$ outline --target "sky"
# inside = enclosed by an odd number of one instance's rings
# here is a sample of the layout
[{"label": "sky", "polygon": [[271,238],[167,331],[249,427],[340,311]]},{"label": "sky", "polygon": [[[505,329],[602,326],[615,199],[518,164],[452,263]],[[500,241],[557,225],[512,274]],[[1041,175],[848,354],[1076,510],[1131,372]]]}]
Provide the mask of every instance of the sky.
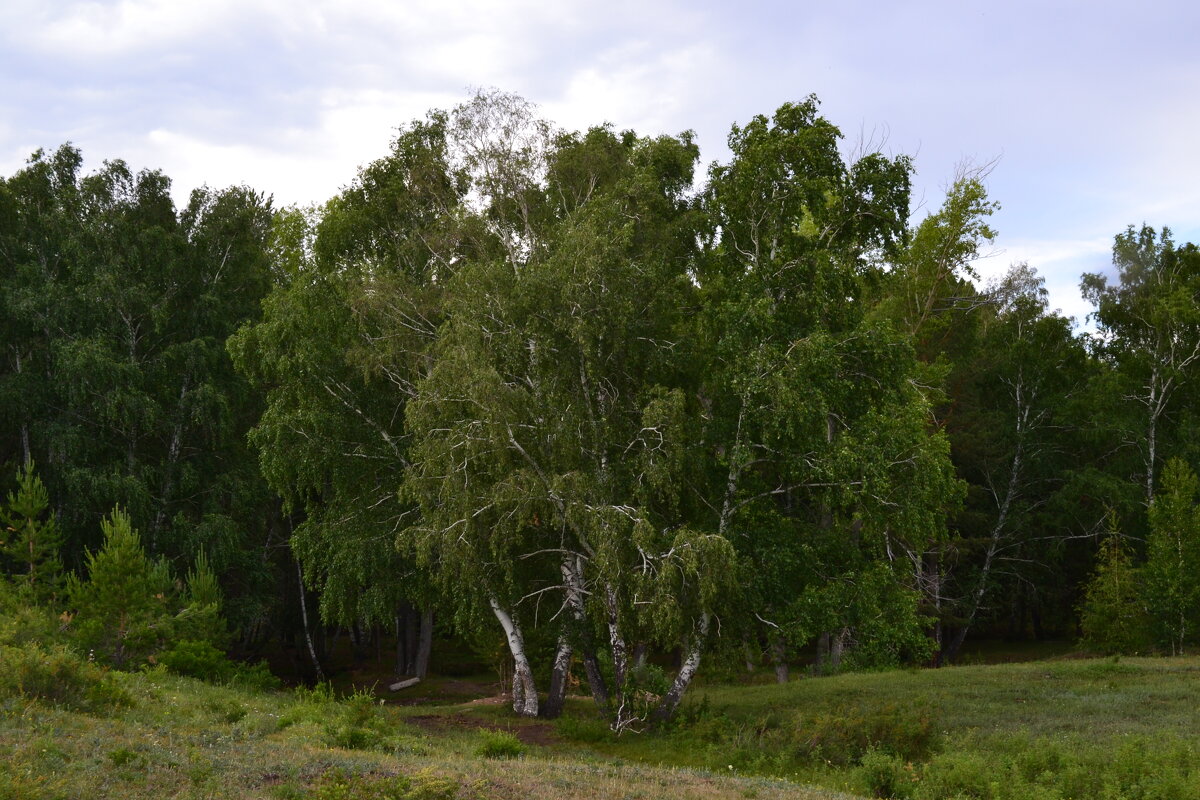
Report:
[{"label": "sky", "polygon": [[169,175],[181,205],[194,187],[245,184],[274,196],[276,205],[322,203],[353,179],[358,167],[384,155],[398,125],[465,101],[474,87],[493,87],[523,95],[563,128],[580,129],[606,122],[647,135],[695,130],[705,163],[726,158],[729,127],[814,93],[851,150],[860,142],[915,160],[913,220],[936,209],[961,164],[994,164],[987,178],[988,194],[1002,206],[991,220],[1000,236],[976,267],[985,280],[1024,260],[1045,276],[1052,306],[1082,322],[1090,309],[1077,290],[1082,272],[1111,272],[1111,239],[1128,225],[1169,226],[1178,242],[1200,239],[1200,5],[1190,0],[1127,2],[976,2],[784,2],[487,0],[118,0],[0,0],[0,175],[12,175],[34,150],[71,142],[82,149],[87,170],[115,157]]}]

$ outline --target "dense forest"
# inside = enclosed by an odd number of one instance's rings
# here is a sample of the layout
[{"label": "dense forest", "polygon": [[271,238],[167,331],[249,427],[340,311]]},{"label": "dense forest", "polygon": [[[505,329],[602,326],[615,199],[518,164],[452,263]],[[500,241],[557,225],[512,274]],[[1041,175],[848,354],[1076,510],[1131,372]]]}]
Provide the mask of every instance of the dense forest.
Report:
[{"label": "dense forest", "polygon": [[648,137],[602,125],[581,133],[558,130],[520,97],[490,91],[400,128],[387,155],[361,168],[339,194],[316,208],[276,208],[268,195],[243,187],[198,189],[177,209],[168,176],[110,160],[90,173],[73,145],[36,153],[0,186],[0,597],[5,644],[50,625],[78,651],[121,668],[157,661],[184,671],[238,669],[274,648],[293,653],[294,677],[321,680],[336,638],[373,652],[385,642],[397,675],[423,676],[439,645],[506,654],[515,711],[556,716],[574,674],[618,730],[671,717],[700,666],[818,672],[955,661],[969,637],[1069,638],[1096,652],[1182,652],[1200,632],[1200,424],[1200,250],[1148,225],[1115,232],[1112,276],[1082,275],[1081,291],[1095,308],[1085,332],[1050,308],[1036,265],[1014,264],[1003,279],[983,286],[971,265],[994,237],[983,173],[963,170],[939,207],[918,220],[910,211],[911,160],[853,149],[810,97],[732,128],[729,160],[701,171],[692,135]]}]

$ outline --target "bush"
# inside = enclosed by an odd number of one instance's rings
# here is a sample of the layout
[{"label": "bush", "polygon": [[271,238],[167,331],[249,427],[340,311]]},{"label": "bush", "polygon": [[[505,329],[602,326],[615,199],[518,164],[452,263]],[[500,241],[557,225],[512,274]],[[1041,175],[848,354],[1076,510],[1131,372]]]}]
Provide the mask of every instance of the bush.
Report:
[{"label": "bush", "polygon": [[372,694],[364,690],[356,693],[342,703],[336,719],[325,726],[326,740],[330,746],[357,750],[384,749],[387,734],[386,725],[378,713],[378,702]]},{"label": "bush", "polygon": [[210,682],[226,682],[235,675],[235,667],[223,652],[207,641],[198,641],[187,640],[177,642],[157,656],[157,661],[176,674],[196,678]]},{"label": "bush", "polygon": [[842,765],[858,763],[867,752],[876,750],[910,761],[923,760],[933,753],[940,743],[934,716],[928,707],[889,704],[868,710],[860,708],[841,708],[831,713],[821,714],[801,723],[794,732],[794,740],[800,755]]},{"label": "bush", "polygon": [[34,642],[14,647],[0,646],[0,696],[43,700],[74,710],[97,711],[133,704],[131,696],[113,681],[113,677],[94,664],[84,660],[64,646],[59,645],[46,649]]},{"label": "bush", "polygon": [[477,754],[485,758],[502,759],[518,758],[524,753],[525,747],[513,734],[502,731],[494,731],[480,730],[481,742],[477,750]]},{"label": "bush", "polygon": [[894,800],[907,800],[911,798],[915,783],[918,779],[915,769],[911,763],[907,763],[895,756],[873,749],[862,755],[858,775],[873,798],[890,798]]},{"label": "bush", "polygon": [[15,597],[15,592],[0,579],[0,645],[18,646],[30,643],[37,643],[44,646],[53,643],[67,643],[63,629],[69,617],[57,617],[45,608],[26,604]]},{"label": "bush", "polygon": [[278,690],[282,685],[280,679],[273,674],[264,660],[252,665],[246,664],[235,664],[231,682],[236,685],[247,689],[264,692]]}]

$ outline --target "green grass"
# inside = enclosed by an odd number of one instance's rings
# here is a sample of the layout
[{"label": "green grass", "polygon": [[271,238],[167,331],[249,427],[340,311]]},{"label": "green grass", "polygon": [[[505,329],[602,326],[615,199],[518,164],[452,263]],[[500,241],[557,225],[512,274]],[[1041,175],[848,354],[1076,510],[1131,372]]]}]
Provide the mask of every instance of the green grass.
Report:
[{"label": "green grass", "polygon": [[559,727],[567,737],[616,758],[781,776],[868,795],[875,791],[913,798],[1107,798],[1111,800],[1164,800],[1200,797],[1200,735],[1195,724],[1195,707],[1200,694],[1200,658],[1148,658],[1119,660],[1067,659],[1029,663],[845,675],[774,685],[702,688],[690,698],[682,713],[693,721],[656,738],[612,737],[587,719],[582,707]]},{"label": "green grass", "polygon": [[329,800],[354,797],[423,800],[446,798],[518,798],[532,800],[568,797],[657,798],[668,792],[677,798],[787,798],[832,800],[839,795],[782,781],[622,763],[569,747],[526,745],[505,748],[510,758],[493,759],[497,736],[480,732],[512,721],[494,706],[464,723],[431,731],[405,720],[434,713],[456,720],[476,709],[470,704],[432,709],[381,705],[367,693],[339,699],[330,691],[261,692],[210,685],[157,670],[146,674],[111,674],[131,702],[101,711],[78,710],[43,699],[11,694],[0,698],[0,799],[17,800],[88,797],[145,800],[164,798],[269,798],[283,800]]},{"label": "green grass", "polygon": [[469,683],[428,686],[429,705],[395,705],[363,689],[347,697],[325,689],[270,692],[210,685],[157,670],[144,674],[105,674],[122,703],[83,705],[33,693],[0,693],[0,798],[15,800],[88,797],[145,800],[164,798],[271,798],[280,800],[506,798],[799,798],[803,800],[880,796],[922,800],[977,797],[981,800],[1188,800],[1200,796],[1200,736],[1193,722],[1200,689],[1200,658],[1111,660],[1079,659],[806,678],[785,685],[705,686],[687,700],[680,721],[668,732],[614,737],[584,698],[572,698],[567,717],[556,723],[516,719],[503,704],[472,698]]}]

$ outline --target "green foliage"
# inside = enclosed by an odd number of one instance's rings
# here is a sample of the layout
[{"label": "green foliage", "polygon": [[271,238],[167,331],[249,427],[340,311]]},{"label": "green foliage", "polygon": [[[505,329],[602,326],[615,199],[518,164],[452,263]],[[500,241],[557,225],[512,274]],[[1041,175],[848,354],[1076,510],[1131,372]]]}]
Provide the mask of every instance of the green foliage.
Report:
[{"label": "green foliage", "polygon": [[1193,744],[1169,737],[1129,738],[1110,751],[1076,743],[1014,737],[991,742],[991,747],[939,754],[926,765],[900,767],[875,759],[872,770],[860,771],[860,779],[875,776],[877,785],[889,784],[900,790],[891,796],[916,800],[941,800],[945,798],[970,798],[974,800],[1067,800],[1071,798],[1094,797],[1115,800],[1186,800],[1200,790],[1200,779],[1193,767],[1197,753]]},{"label": "green foliage", "polygon": [[325,740],[329,746],[353,750],[379,750],[391,752],[423,752],[423,745],[400,733],[380,714],[382,701],[366,690],[360,690],[341,702],[327,708],[323,721]]},{"label": "green foliage", "polygon": [[877,669],[924,663],[930,658],[936,645],[926,633],[930,620],[918,612],[919,596],[896,576],[889,564],[869,562],[856,571],[850,571],[823,584],[806,587],[791,607],[792,617],[785,629],[795,642],[802,644],[820,631],[844,631],[846,652],[839,669]]},{"label": "green foliage", "polygon": [[282,686],[282,681],[278,676],[274,675],[265,660],[252,664],[235,664],[231,680],[232,684],[249,690],[263,692],[277,690]]},{"label": "green foliage", "polygon": [[218,649],[209,641],[180,640],[156,655],[155,659],[173,673],[216,683],[229,681],[235,674],[235,666],[226,656],[224,652]]},{"label": "green foliage", "polygon": [[149,560],[128,514],[119,508],[103,521],[104,544],[100,551],[87,554],[87,579],[72,578],[68,584],[68,595],[73,611],[71,627],[75,643],[116,667],[138,666],[161,654],[170,668],[177,672],[210,680],[228,681],[236,672],[219,648],[227,639],[226,625],[220,614],[221,591],[202,551],[180,594],[165,562]]},{"label": "green foliage", "polygon": [[106,671],[62,645],[54,645],[48,648],[36,643],[27,643],[19,646],[0,645],[0,697],[14,697],[40,700],[72,709],[99,712],[113,708],[132,704],[132,698]]},{"label": "green foliage", "polygon": [[6,503],[0,507],[0,553],[17,565],[16,579],[25,596],[35,603],[45,603],[55,597],[62,580],[62,567],[59,552],[63,540],[50,509],[49,495],[32,462],[28,462],[17,472],[17,489],[9,494]]},{"label": "green foliage", "polygon": [[912,797],[913,784],[920,779],[912,763],[892,754],[872,748],[861,757],[857,775],[873,798],[893,798],[897,800],[907,800]]},{"label": "green foliage", "polygon": [[29,603],[27,595],[18,588],[0,581],[0,645],[21,645],[34,642],[44,645],[65,644],[67,640],[66,628],[71,615],[56,616],[49,608]]},{"label": "green foliage", "polygon": [[1145,590],[1140,572],[1133,566],[1132,559],[1118,533],[1112,532],[1102,544],[1095,571],[1086,588],[1084,600],[1080,610],[1082,635],[1081,644],[1086,649],[1103,653],[1135,654],[1145,652],[1151,647],[1150,620],[1145,610]]},{"label": "green foliage", "polygon": [[[0,372],[0,462],[35,460],[56,507],[62,562],[78,570],[88,548],[97,548],[96,519],[119,504],[142,533],[151,556],[178,559],[204,547],[223,581],[242,595],[272,596],[260,556],[269,499],[245,443],[245,432],[259,409],[247,385],[231,368],[223,343],[240,322],[257,317],[270,278],[264,242],[272,219],[267,198],[243,187],[195,190],[182,210],[174,206],[169,178],[154,170],[135,171],[116,158],[87,175],[79,150],[67,144],[53,152],[36,152],[24,168],[0,183],[5,212],[0,236],[0,338],[7,346]],[[232,526],[237,537],[218,535]]]},{"label": "green foliage", "polygon": [[509,732],[486,730],[481,729],[479,733],[480,742],[476,750],[477,754],[485,758],[498,759],[507,759],[518,758],[525,753],[525,747],[516,736]]},{"label": "green foliage", "polygon": [[128,514],[118,507],[101,523],[105,542],[99,552],[86,554],[87,581],[73,579],[69,584],[68,595],[75,614],[73,625],[76,639],[82,648],[92,650],[98,658],[119,667],[131,663],[138,664],[168,641],[171,614],[170,601],[173,586],[165,564],[151,561],[146,555]]},{"label": "green foliage", "polygon": [[1197,505],[1197,495],[1200,491],[1200,481],[1186,463],[1178,459],[1171,459],[1163,470],[1161,487],[1152,502],[1149,513],[1150,530],[1146,562],[1142,569],[1146,590],[1145,599],[1150,615],[1154,618],[1161,640],[1166,643],[1173,654],[1182,653],[1185,643],[1194,636],[1200,625],[1200,509]]},{"label": "green foliage", "polygon": [[173,623],[172,637],[178,641],[189,640],[206,642],[218,646],[225,646],[229,636],[222,610],[223,596],[218,582],[202,549],[186,577],[185,586],[182,598],[183,607],[178,613]]},{"label": "green foliage", "polygon": [[1176,246],[1168,228],[1158,232],[1146,224],[1139,229],[1131,227],[1114,238],[1113,263],[1117,270],[1117,280],[1111,284],[1104,274],[1084,274],[1081,285],[1083,295],[1097,307],[1093,315],[1099,331],[1092,341],[1094,349],[1113,365],[1111,385],[1118,402],[1112,423],[1117,443],[1133,443],[1146,505],[1153,499],[1159,465],[1179,438],[1188,416],[1178,412],[1193,407],[1200,341],[1200,249],[1191,244]]}]

